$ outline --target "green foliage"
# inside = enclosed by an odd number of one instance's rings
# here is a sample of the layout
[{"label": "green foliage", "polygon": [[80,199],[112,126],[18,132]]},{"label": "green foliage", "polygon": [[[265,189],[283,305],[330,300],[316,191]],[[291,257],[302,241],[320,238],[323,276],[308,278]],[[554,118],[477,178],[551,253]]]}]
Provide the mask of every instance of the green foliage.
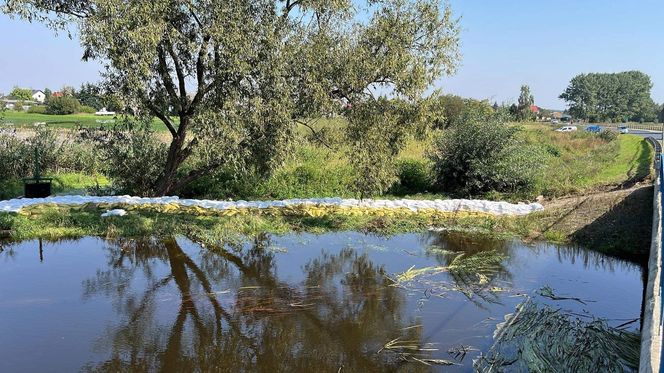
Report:
[{"label": "green foliage", "polygon": [[26,101],[31,101],[32,99],[32,90],[28,89],[18,88],[20,87],[14,87],[9,96],[19,100]]},{"label": "green foliage", "polygon": [[597,134],[599,138],[606,142],[610,142],[615,141],[618,137],[619,136],[616,132],[608,130],[604,130]]},{"label": "green foliage", "polygon": [[656,117],[654,109],[655,105],[651,97],[652,82],[649,76],[639,71],[626,72],[607,74],[596,73],[590,74],[582,74],[573,78],[565,91],[559,97],[568,102],[570,114],[576,118],[587,119],[591,121],[604,121],[621,122],[625,121],[644,122],[654,121]]},{"label": "green foliage", "polygon": [[104,101],[101,92],[101,88],[91,83],[85,83],[81,85],[81,87],[75,94],[75,98],[85,107],[92,108],[93,110],[82,111],[87,112],[93,113],[101,109],[105,106]]},{"label": "green foliage", "polygon": [[12,180],[32,176],[34,171],[36,150],[38,150],[39,164],[42,174],[50,174],[66,172],[83,172],[91,175],[98,173],[101,167],[98,152],[90,143],[77,141],[64,135],[60,135],[46,126],[39,126],[34,134],[24,138],[18,136],[15,130],[8,129],[0,132],[0,180]]},{"label": "green foliage", "polygon": [[35,114],[46,114],[47,112],[47,107],[43,105],[33,105],[28,109],[28,113]]},{"label": "green foliage", "polygon": [[79,113],[81,110],[81,105],[78,100],[71,96],[65,95],[61,97],[52,97],[48,100],[47,109],[47,114],[60,115],[65,115]]},{"label": "green foliage", "polygon": [[92,114],[96,113],[97,111],[98,110],[93,107],[89,106],[81,106],[79,110],[79,113]]},{"label": "green foliage", "polygon": [[[537,183],[536,192],[547,197],[557,197],[579,193],[587,193],[610,186],[621,185],[629,181],[637,181],[642,180],[650,175],[653,155],[652,149],[644,139],[631,135],[601,135],[578,131],[572,134],[554,132],[549,126],[527,126],[528,130],[522,131],[521,136],[526,144],[544,149],[548,155],[542,175]],[[618,137],[613,140],[601,136]]]},{"label": "green foliage", "polygon": [[398,181],[392,188],[391,192],[398,195],[424,193],[430,192],[433,188],[433,167],[430,161],[422,159],[407,158],[398,160],[396,164]]},{"label": "green foliage", "polygon": [[532,112],[531,108],[534,104],[534,98],[530,91],[530,89],[528,85],[521,86],[520,94],[517,107],[516,116],[517,120],[522,121],[531,121],[535,119],[535,113]]},{"label": "green foliage", "polygon": [[[413,101],[421,96],[440,76],[454,72],[458,62],[459,28],[449,6],[436,0],[402,1],[293,1],[269,0],[232,2],[205,0],[183,4],[164,1],[93,0],[72,2],[60,1],[8,0],[2,8],[3,12],[31,21],[39,21],[58,30],[77,26],[86,59],[103,60],[106,66],[104,90],[114,93],[122,103],[159,118],[172,137],[153,194],[171,193],[202,177],[227,167],[269,176],[292,151],[292,134],[297,120],[354,110],[372,99],[372,89],[380,86],[394,96]],[[371,134],[378,120],[374,118],[357,139],[365,148],[356,152],[353,160],[366,155],[364,170],[367,176],[359,187],[362,191],[383,191],[391,178],[385,170],[389,166],[393,145],[376,144]],[[357,135],[362,122],[356,121],[351,131]],[[365,109],[360,109],[362,118],[370,115]],[[380,153],[368,150],[390,150]],[[371,114],[381,118],[381,112]]]},{"label": "green foliage", "polygon": [[462,124],[444,134],[435,145],[431,157],[435,165],[434,169],[437,185],[441,190],[456,194],[475,195],[492,191],[501,192],[526,192],[533,189],[545,161],[544,151],[537,147],[525,146],[517,135],[520,128],[506,124],[503,118],[496,116],[466,115]]},{"label": "green foliage", "polygon": [[342,158],[343,154],[307,144],[300,144],[292,157],[269,177],[265,178],[254,173],[246,174],[238,174],[235,170],[228,168],[216,173],[212,176],[201,178],[181,191],[183,196],[213,198],[254,199],[258,198],[273,199],[307,198],[316,197],[352,197],[351,187],[354,177],[351,167]]},{"label": "green foliage", "polygon": [[429,99],[429,109],[433,118],[433,127],[442,129],[456,126],[463,118],[467,113],[480,113],[484,115],[490,115],[495,111],[487,100],[481,100],[483,101],[468,98],[464,98],[454,95],[443,95],[435,97]]},{"label": "green foliage", "polygon": [[15,135],[15,132],[10,130],[3,130],[0,134],[0,180],[8,180],[15,178],[27,176],[28,171],[31,166],[31,161],[33,158],[31,149],[27,147],[25,142]]},{"label": "green foliage", "polygon": [[82,138],[93,141],[105,166],[105,173],[112,180],[114,188],[124,193],[141,196],[153,195],[166,158],[167,146],[154,135],[146,124],[127,122],[117,128],[109,130],[90,130],[83,132]]},{"label": "green foliage", "polygon": [[397,180],[394,165],[394,158],[404,146],[408,137],[424,131],[425,127],[426,111],[419,105],[404,101],[381,98],[370,100],[354,107],[348,118],[349,122],[345,132],[351,145],[348,150],[348,158],[356,176],[354,183],[353,190],[359,194],[360,198],[385,193],[392,184]]}]

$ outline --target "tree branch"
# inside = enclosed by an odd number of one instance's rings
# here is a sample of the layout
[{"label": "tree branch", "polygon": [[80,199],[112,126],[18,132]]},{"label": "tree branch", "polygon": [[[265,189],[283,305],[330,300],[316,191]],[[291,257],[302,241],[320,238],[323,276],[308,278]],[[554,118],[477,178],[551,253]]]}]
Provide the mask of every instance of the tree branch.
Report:
[{"label": "tree branch", "polygon": [[159,62],[157,70],[163,82],[167,92],[171,97],[171,101],[178,104],[178,109],[181,109],[181,103],[177,94],[176,89],[171,77],[167,63],[165,53],[162,46],[158,46],[158,58]]},{"label": "tree branch", "polygon": [[316,138],[317,142],[318,141],[326,147],[331,150],[335,150],[332,146],[328,144],[312,126],[307,122],[302,121],[298,120],[294,120],[295,123],[302,125],[309,129]]},{"label": "tree branch", "polygon": [[168,46],[167,50],[173,62],[175,69],[178,81],[179,88],[180,92],[181,108],[185,108],[188,99],[187,97],[185,77],[184,70],[182,66],[181,62],[175,51],[172,43],[167,40],[166,42]]},{"label": "tree branch", "polygon": [[172,136],[174,138],[178,136],[178,134],[173,123],[172,122],[165,114],[161,112],[155,104],[148,100],[146,100],[146,103],[151,112],[165,124]]}]

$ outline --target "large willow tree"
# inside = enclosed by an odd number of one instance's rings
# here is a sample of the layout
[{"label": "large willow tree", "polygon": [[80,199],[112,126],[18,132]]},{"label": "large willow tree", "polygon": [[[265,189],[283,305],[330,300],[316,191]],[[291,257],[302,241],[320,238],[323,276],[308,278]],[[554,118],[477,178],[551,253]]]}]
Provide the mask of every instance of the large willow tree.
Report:
[{"label": "large willow tree", "polygon": [[[268,172],[278,165],[288,152],[293,129],[300,122],[325,115],[344,112],[354,125],[349,126],[356,146],[367,146],[367,139],[396,142],[393,136],[376,136],[370,132],[403,133],[404,122],[402,114],[387,115],[380,96],[396,97],[415,102],[438,77],[453,72],[458,60],[458,28],[447,4],[434,0],[223,0],[0,0],[4,13],[78,36],[85,51],[84,58],[98,60],[105,66],[104,78],[109,89],[119,95],[128,106],[159,119],[170,133],[170,144],[164,152],[162,170],[154,183],[152,194],[161,195],[172,193],[198,178],[230,164],[261,172]],[[394,153],[394,145],[376,147]],[[368,163],[382,158],[371,153]]]}]

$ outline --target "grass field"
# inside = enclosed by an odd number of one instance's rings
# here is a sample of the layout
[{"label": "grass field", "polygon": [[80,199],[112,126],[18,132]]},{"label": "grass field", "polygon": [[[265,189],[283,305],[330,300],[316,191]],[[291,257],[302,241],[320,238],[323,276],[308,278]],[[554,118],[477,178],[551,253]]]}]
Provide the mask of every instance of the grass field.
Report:
[{"label": "grass field", "polygon": [[[9,111],[5,111],[3,115],[4,119],[4,124],[11,125],[18,127],[31,127],[37,124],[41,124],[45,123],[54,128],[75,129],[79,127],[92,127],[111,126],[122,119],[121,116],[115,117],[107,117],[97,116],[93,114],[50,115],[46,114],[36,114],[25,112]],[[157,120],[153,120],[153,129],[160,131],[167,129]]]},{"label": "grass field", "polygon": [[641,137],[630,135],[620,135],[617,140],[608,143],[591,134],[580,131],[576,133],[560,133],[553,131],[550,127],[539,125],[527,125],[523,135],[529,143],[538,144],[546,148],[551,153],[539,186],[540,193],[548,197],[557,197],[567,195],[591,192],[630,183],[641,180],[649,176],[652,171],[652,165],[654,153],[649,144]]}]

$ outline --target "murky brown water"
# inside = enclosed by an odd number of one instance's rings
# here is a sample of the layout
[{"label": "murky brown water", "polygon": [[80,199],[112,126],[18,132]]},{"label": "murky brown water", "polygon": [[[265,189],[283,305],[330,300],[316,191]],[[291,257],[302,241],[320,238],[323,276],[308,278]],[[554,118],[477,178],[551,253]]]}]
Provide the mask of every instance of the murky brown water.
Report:
[{"label": "murky brown water", "polygon": [[[353,233],[330,234],[265,237],[226,251],[205,249],[187,240],[107,241],[91,238],[68,242],[44,243],[40,255],[39,242],[33,241],[4,247],[0,255],[0,372],[147,371],[311,372],[472,371],[473,360],[490,349],[497,324],[527,297],[548,284],[557,294],[583,299],[585,304],[567,301],[563,306],[596,317],[607,318],[614,327],[639,317],[643,285],[640,266],[580,249],[543,244],[528,247],[518,242],[478,241],[462,236],[436,233],[403,235],[382,238]],[[458,259],[471,258],[488,250],[499,254],[499,264],[478,274],[450,270],[430,272],[395,287],[392,280],[405,271],[459,263]],[[455,366],[426,365],[426,359],[445,359]],[[628,327],[638,331],[638,320]]]}]

